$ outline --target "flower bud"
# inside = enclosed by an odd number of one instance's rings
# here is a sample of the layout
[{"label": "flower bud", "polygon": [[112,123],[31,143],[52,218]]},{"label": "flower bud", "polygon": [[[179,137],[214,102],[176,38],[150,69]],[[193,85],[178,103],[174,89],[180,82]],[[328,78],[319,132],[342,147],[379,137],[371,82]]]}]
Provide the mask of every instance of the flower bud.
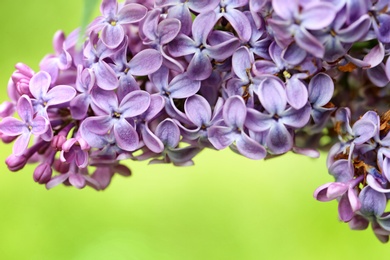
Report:
[{"label": "flower bud", "polygon": [[61,151],[62,150],[62,146],[65,142],[66,140],[66,136],[60,134],[55,136],[54,136],[51,142],[51,147],[52,147],[57,150]]},{"label": "flower bud", "polygon": [[6,160],[5,162],[7,166],[10,171],[14,171],[14,172],[19,170],[23,168],[26,164],[27,163],[27,159],[25,155],[18,156],[11,154]]},{"label": "flower bud", "polygon": [[38,165],[34,171],[33,177],[34,181],[40,183],[40,184],[44,184],[51,180],[52,173],[52,169],[48,163],[43,163],[39,165]]}]

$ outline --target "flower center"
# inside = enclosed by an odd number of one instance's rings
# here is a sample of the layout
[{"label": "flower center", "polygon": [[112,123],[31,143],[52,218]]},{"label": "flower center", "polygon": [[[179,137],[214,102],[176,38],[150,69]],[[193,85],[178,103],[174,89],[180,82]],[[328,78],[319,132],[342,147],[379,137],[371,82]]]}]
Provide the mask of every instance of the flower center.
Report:
[{"label": "flower center", "polygon": [[117,21],[113,20],[111,20],[110,23],[112,26],[116,26],[117,25]]}]

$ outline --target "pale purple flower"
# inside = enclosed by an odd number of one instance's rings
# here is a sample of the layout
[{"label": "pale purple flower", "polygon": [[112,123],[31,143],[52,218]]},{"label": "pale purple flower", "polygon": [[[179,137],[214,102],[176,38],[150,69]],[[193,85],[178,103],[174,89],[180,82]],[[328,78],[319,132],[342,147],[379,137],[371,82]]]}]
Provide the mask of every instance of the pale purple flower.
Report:
[{"label": "pale purple flower", "polygon": [[223,117],[225,125],[220,126],[216,125],[212,126],[208,129],[208,134],[209,140],[214,147],[219,150],[226,148],[234,143],[238,151],[243,155],[251,159],[257,159],[255,160],[263,159],[266,155],[266,151],[264,147],[249,137],[245,132],[244,124],[247,116],[247,109],[241,96],[232,96],[227,99],[223,108]]},{"label": "pale purple flower", "polygon": [[268,22],[272,29],[274,34],[275,40],[284,48],[286,47],[294,41],[303,49],[314,56],[320,58],[324,57],[325,49],[321,42],[310,33],[310,30],[320,30],[325,28],[333,22],[336,14],[336,10],[332,4],[318,1],[311,1],[308,3],[303,4],[298,0],[292,0],[286,6],[284,0],[272,0],[272,4],[276,16],[273,16]]},{"label": "pale purple flower", "polygon": [[8,117],[4,118],[0,123],[0,131],[4,134],[10,136],[18,136],[14,144],[13,149],[13,154],[16,156],[20,156],[24,153],[28,146],[30,139],[31,135],[39,136],[45,133],[49,127],[49,121],[44,117],[40,115],[34,116],[34,112],[31,100],[28,96],[24,95],[19,99],[17,106],[17,112],[21,120],[12,117]]},{"label": "pale purple flower", "polygon": [[116,94],[113,92],[97,88],[92,91],[92,97],[96,106],[100,109],[98,115],[85,119],[81,125],[81,137],[92,147],[96,140],[92,140],[97,137],[88,133],[91,132],[96,134],[103,135],[113,131],[117,143],[120,148],[127,151],[132,151],[138,148],[139,142],[139,138],[137,133],[132,124],[128,121],[146,111],[150,103],[150,96],[147,92],[139,90],[132,91],[123,98],[120,103]]},{"label": "pale purple flower", "polygon": [[119,46],[124,39],[125,33],[124,26],[137,22],[144,18],[147,12],[147,8],[139,4],[132,3],[121,6],[118,11],[118,5],[117,0],[103,0],[100,7],[100,10],[103,15],[95,19],[90,26],[90,30],[97,32],[101,31],[101,38],[103,43],[110,49],[114,49]]},{"label": "pale purple flower", "polygon": [[169,53],[173,56],[176,57],[184,56],[193,54],[193,55],[187,69],[188,76],[192,79],[197,80],[203,80],[209,77],[212,72],[212,68],[211,59],[219,60],[223,60],[231,56],[239,44],[238,39],[232,36],[219,43],[220,44],[209,45],[207,41],[208,37],[214,26],[217,20],[216,14],[213,12],[201,13],[196,17],[192,26],[192,38],[189,37],[183,34],[178,35],[168,46]]},{"label": "pale purple flower", "polygon": [[254,132],[266,132],[266,138],[265,143],[270,152],[277,154],[282,154],[292,149],[294,143],[293,138],[292,129],[296,129],[305,126],[309,121],[311,109],[308,103],[299,109],[288,106],[287,95],[284,87],[284,83],[277,78],[270,76],[263,80],[260,84],[256,93],[265,111],[260,111],[253,108],[248,108],[248,115],[244,125]]}]

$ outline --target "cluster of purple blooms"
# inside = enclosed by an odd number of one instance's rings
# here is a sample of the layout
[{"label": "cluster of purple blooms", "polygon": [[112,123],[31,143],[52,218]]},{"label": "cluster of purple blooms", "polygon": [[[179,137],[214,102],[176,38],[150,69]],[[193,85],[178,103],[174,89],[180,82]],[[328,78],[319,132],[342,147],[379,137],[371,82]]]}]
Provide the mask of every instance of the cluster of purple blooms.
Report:
[{"label": "cluster of purple blooms", "polygon": [[238,154],[257,160],[278,156],[290,151],[312,157],[319,157],[319,150],[329,150],[327,165],[336,182],[324,184],[315,191],[314,196],[319,201],[339,200],[339,217],[353,229],[366,229],[369,224],[380,241],[388,242],[390,233],[390,212],[384,212],[390,195],[390,113],[388,101],[390,97],[390,0],[234,0],[128,0],[120,4],[115,0],[103,0],[100,6],[101,16],[96,18],[87,28],[82,46],[78,46],[79,30],[73,31],[66,37],[62,31],[56,32],[53,42],[55,53],[45,56],[40,63],[40,71],[36,72],[26,65],[18,63],[8,83],[9,100],[0,105],[0,137],[6,144],[14,141],[13,152],[5,161],[10,171],[18,171],[28,163],[39,163],[33,174],[34,180],[49,189],[61,184],[69,185],[79,188],[90,186],[97,190],[106,189],[115,173],[128,176],[132,173],[122,160],[147,160],[151,163],[172,163],[178,166],[192,165],[194,157],[205,148],[220,150],[228,147]]}]

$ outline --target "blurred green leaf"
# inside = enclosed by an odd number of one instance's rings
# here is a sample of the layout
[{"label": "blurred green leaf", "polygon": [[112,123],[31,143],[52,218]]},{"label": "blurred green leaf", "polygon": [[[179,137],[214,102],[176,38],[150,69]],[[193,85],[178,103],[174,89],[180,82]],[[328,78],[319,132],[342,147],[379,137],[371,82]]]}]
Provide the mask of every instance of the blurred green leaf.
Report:
[{"label": "blurred green leaf", "polygon": [[79,46],[80,46],[83,40],[84,33],[90,21],[92,14],[93,14],[98,3],[98,0],[84,0],[84,7],[83,12],[80,29]]}]

